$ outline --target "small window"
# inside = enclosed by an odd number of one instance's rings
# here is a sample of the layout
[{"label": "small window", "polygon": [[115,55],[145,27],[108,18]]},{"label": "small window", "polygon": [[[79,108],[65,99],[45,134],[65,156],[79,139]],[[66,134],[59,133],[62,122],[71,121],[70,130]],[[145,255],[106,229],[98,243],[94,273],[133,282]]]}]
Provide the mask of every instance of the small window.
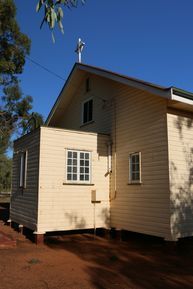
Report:
[{"label": "small window", "polygon": [[67,150],[67,181],[70,182],[80,182],[89,183],[90,181],[90,152],[79,151],[71,150]]},{"label": "small window", "polygon": [[20,156],[20,170],[19,185],[20,187],[25,188],[26,186],[27,170],[27,151],[25,151],[21,153]]},{"label": "small window", "polygon": [[86,101],[83,104],[83,124],[84,124],[93,120],[93,99],[90,99]]},{"label": "small window", "polygon": [[134,153],[130,154],[129,159],[129,166],[130,168],[129,172],[130,170],[129,181],[131,183],[140,183],[141,181],[141,153],[139,152]]},{"label": "small window", "polygon": [[86,81],[85,86],[86,90],[85,88],[86,92],[88,92],[90,91],[90,78],[87,78]]}]

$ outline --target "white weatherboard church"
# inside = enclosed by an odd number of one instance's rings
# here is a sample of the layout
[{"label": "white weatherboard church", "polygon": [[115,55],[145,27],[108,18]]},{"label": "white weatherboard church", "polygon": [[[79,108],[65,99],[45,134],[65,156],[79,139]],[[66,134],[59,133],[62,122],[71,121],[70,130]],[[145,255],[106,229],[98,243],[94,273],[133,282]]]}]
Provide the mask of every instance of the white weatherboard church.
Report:
[{"label": "white weatherboard church", "polygon": [[193,94],[174,87],[165,88],[103,69],[80,63],[76,63],[50,113],[44,126],[22,137],[14,142],[13,174],[10,220],[31,229],[39,238],[47,232],[54,231],[95,228],[114,228],[147,234],[162,237],[166,240],[176,240],[180,237],[193,236]]}]

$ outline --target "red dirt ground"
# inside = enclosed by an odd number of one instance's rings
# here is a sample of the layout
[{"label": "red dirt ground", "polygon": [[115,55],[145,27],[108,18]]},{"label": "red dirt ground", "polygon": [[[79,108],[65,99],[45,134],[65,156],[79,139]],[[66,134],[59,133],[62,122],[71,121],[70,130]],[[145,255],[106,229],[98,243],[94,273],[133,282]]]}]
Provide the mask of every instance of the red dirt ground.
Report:
[{"label": "red dirt ground", "polygon": [[16,232],[10,227],[0,224],[0,230],[17,241],[16,247],[5,249],[0,249],[0,289],[119,289],[159,289],[180,288],[185,289],[193,288],[193,240],[190,239],[173,246],[165,244],[163,241],[136,236],[131,236],[127,242],[123,242],[112,240],[108,240],[98,237],[95,240],[91,234],[65,235],[52,237],[48,237],[45,245],[37,246],[20,234]]}]

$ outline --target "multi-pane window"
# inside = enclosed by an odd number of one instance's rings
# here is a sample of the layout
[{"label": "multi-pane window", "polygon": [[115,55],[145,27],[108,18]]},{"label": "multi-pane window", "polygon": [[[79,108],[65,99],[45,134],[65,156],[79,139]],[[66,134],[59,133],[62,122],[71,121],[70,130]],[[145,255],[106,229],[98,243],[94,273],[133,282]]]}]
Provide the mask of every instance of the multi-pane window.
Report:
[{"label": "multi-pane window", "polygon": [[67,181],[72,182],[85,182],[89,183],[90,181],[90,152],[79,151],[71,150],[67,150]]},{"label": "multi-pane window", "polygon": [[83,105],[83,124],[89,122],[93,120],[93,99],[91,99],[89,100],[84,102]]},{"label": "multi-pane window", "polygon": [[73,181],[77,181],[78,173],[77,169],[78,165],[77,152],[73,151],[68,151],[67,154],[67,180]]},{"label": "multi-pane window", "polygon": [[138,152],[130,154],[129,158],[130,168],[130,179],[129,181],[133,183],[137,183],[141,182],[141,154]]},{"label": "multi-pane window", "polygon": [[27,151],[25,151],[21,153],[20,156],[20,171],[19,182],[19,186],[25,188],[26,186],[27,169]]}]

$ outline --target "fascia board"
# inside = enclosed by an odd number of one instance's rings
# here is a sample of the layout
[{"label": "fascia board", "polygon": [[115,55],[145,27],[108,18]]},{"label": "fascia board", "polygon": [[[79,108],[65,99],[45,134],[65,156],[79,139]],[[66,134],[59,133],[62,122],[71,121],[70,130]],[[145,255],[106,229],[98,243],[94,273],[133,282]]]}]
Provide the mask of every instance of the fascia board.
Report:
[{"label": "fascia board", "polygon": [[185,92],[183,94],[180,92],[181,91],[175,88],[172,88],[171,99],[172,100],[173,100],[183,103],[191,105],[193,105],[193,99],[191,99],[192,95],[193,94],[187,94],[189,93]]},{"label": "fascia board", "polygon": [[167,99],[171,99],[171,93],[170,88],[163,90],[164,89],[154,87],[147,84],[141,83],[137,81],[128,79],[123,77],[124,76],[119,76],[112,73],[106,71],[102,71],[94,68],[93,67],[83,66],[80,65],[78,68],[81,70],[109,79],[123,84],[129,86],[145,91],[152,93],[165,98]]}]

